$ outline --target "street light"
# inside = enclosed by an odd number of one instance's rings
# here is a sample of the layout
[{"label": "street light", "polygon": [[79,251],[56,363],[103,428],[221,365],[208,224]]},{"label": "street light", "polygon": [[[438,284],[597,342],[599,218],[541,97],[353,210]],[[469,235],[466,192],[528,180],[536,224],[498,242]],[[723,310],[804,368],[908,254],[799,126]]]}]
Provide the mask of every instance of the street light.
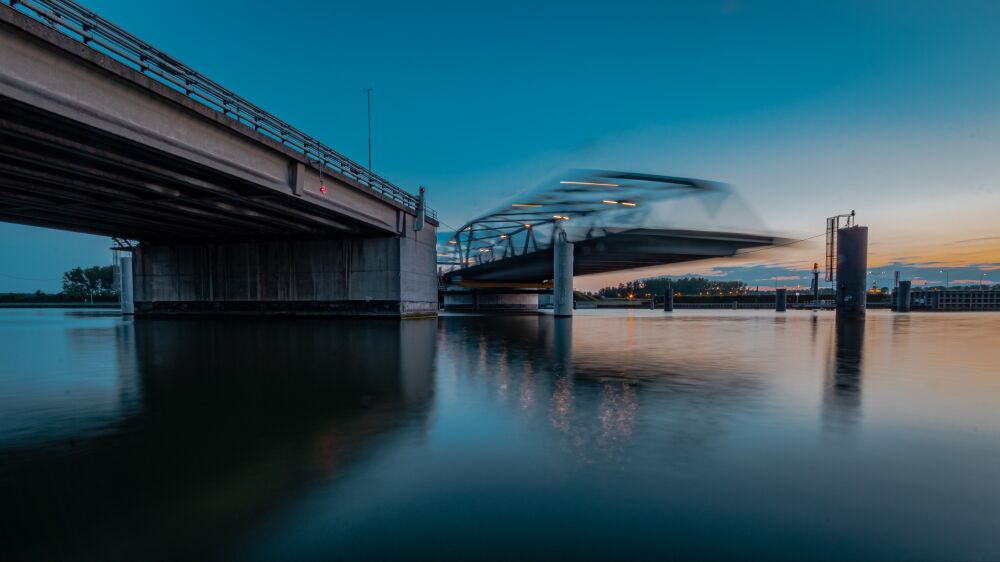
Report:
[{"label": "street light", "polygon": [[946,289],[949,287],[950,283],[950,279],[949,272],[944,270],[939,270],[939,272],[944,273],[946,276]]}]

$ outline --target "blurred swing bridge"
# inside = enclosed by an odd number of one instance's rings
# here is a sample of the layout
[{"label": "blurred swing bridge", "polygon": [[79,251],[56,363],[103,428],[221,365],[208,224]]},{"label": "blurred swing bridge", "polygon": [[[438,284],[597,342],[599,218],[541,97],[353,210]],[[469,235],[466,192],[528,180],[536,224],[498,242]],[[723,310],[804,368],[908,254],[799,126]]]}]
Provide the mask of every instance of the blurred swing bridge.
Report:
[{"label": "blurred swing bridge", "polygon": [[553,286],[555,249],[560,231],[572,246],[572,275],[577,276],[736,256],[745,251],[781,244],[783,240],[769,233],[760,219],[727,184],[698,179],[606,170],[575,170],[545,182],[461,226],[457,231],[439,233],[438,265],[445,308],[491,307],[500,308],[532,308],[531,299],[541,294],[543,303]]}]

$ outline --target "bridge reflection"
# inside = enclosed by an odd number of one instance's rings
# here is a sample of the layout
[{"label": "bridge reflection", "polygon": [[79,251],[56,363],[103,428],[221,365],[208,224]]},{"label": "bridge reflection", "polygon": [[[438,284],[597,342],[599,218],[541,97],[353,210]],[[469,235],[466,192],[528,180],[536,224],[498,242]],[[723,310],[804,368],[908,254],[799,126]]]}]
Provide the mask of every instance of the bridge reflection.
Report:
[{"label": "bridge reflection", "polygon": [[137,398],[111,426],[69,443],[37,434],[35,442],[18,442],[15,449],[0,447],[0,493],[5,505],[0,521],[6,536],[0,558],[92,558],[203,557],[208,547],[237,535],[283,504],[293,502],[311,483],[336,476],[345,464],[382,446],[401,425],[421,427],[434,400],[435,320],[400,322],[308,320],[143,320],[123,325],[127,334],[112,334],[120,362],[114,367]]},{"label": "bridge reflection", "polygon": [[834,330],[834,343],[831,349],[832,356],[824,389],[822,409],[824,424],[828,434],[839,436],[847,435],[843,429],[855,427],[860,420],[862,404],[863,349],[865,334],[865,319],[837,318]]}]

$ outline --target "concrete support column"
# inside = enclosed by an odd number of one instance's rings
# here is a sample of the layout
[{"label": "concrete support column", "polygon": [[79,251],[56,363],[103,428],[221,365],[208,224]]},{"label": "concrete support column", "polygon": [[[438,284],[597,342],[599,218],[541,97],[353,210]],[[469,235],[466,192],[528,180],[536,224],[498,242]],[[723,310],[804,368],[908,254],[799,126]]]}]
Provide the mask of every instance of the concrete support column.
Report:
[{"label": "concrete support column", "polygon": [[132,263],[132,256],[128,255],[120,257],[120,289],[121,311],[122,315],[134,315],[134,310],[133,272]]},{"label": "concrete support column", "polygon": [[895,310],[898,312],[909,312],[911,308],[911,281],[899,281],[895,296]]},{"label": "concrete support column", "polygon": [[554,287],[553,292],[554,316],[573,316],[573,273],[574,245],[567,241],[565,232],[561,228],[557,234],[554,246],[554,272],[553,281]]},{"label": "concrete support column", "polygon": [[777,288],[776,291],[776,304],[775,302],[776,308],[774,309],[778,312],[785,312],[787,309],[787,288]]},{"label": "concrete support column", "polygon": [[674,307],[674,292],[671,285],[669,285],[665,292],[664,311],[667,312],[672,312]]},{"label": "concrete support column", "polygon": [[865,315],[866,303],[866,296],[868,227],[854,226],[841,229],[837,231],[837,241],[838,257],[836,279],[837,286],[836,299],[836,309],[838,315],[849,317],[860,317]]}]

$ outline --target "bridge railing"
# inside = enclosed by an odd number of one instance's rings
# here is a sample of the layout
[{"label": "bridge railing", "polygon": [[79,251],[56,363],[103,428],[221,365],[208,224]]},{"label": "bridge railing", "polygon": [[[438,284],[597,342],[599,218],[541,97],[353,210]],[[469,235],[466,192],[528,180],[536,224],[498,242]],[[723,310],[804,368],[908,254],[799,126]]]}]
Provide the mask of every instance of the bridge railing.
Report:
[{"label": "bridge railing", "polygon": [[[418,210],[419,198],[378,175],[284,121],[278,118],[112,23],[71,0],[0,0],[0,4],[5,4],[63,34],[113,58],[212,109],[219,112],[304,155],[317,165],[333,170],[412,210]],[[425,216],[437,220],[436,211],[425,207]]]}]

